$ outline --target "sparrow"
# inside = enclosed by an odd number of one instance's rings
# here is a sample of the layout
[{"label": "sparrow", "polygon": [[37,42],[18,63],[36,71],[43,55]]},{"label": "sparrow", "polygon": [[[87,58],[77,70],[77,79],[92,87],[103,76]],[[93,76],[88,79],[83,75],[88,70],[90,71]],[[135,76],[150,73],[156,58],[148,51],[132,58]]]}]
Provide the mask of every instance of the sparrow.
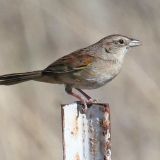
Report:
[{"label": "sparrow", "polygon": [[[80,49],[62,57],[54,62],[43,70],[34,71],[30,72],[8,74],[0,76],[0,85],[12,85],[31,80],[50,83],[57,84],[65,84],[65,91],[69,94],[79,99],[85,106],[84,110],[87,110],[87,105],[92,103],[95,101],[90,96],[85,93],[82,89],[95,89],[103,86],[109,82],[117,76],[121,70],[124,58],[129,48],[138,46],[141,44],[140,41],[129,37],[117,34],[113,34],[115,35],[110,35],[91,45],[87,47]],[[80,92],[83,95],[73,92],[73,88]]]}]

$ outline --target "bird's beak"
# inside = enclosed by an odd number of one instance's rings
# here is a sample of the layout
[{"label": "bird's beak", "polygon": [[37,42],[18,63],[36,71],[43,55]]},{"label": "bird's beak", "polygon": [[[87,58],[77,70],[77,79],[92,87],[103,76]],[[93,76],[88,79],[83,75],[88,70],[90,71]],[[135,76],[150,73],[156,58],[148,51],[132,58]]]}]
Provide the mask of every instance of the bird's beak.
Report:
[{"label": "bird's beak", "polygon": [[141,42],[140,41],[135,39],[131,39],[130,43],[129,44],[130,47],[135,47],[141,45]]}]

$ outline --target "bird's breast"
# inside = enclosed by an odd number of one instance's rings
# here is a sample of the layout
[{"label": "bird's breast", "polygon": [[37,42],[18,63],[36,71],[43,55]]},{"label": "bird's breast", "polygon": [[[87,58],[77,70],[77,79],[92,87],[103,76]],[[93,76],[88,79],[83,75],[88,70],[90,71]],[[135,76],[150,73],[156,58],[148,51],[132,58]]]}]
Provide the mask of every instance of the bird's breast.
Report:
[{"label": "bird's breast", "polygon": [[[108,82],[112,80],[120,71],[121,67],[121,63],[120,63],[115,59],[113,60],[105,60],[98,61],[94,63],[81,72],[81,80],[82,80],[80,84],[82,84],[81,88],[89,89],[93,89],[98,88],[104,85]],[[83,80],[83,84],[82,82]]]}]

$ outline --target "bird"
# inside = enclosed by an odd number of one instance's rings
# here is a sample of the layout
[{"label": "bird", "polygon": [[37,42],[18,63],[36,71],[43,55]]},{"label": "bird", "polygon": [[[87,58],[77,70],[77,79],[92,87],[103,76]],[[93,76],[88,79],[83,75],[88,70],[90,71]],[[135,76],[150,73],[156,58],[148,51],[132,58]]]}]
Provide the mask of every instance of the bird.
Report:
[{"label": "bird", "polygon": [[[89,103],[90,105],[96,101],[83,91],[83,89],[96,89],[103,86],[112,80],[120,73],[125,56],[130,48],[135,47],[141,45],[141,41],[122,35],[118,34],[114,34],[105,37],[93,44],[81,49],[75,51],[60,58],[51,64],[43,70],[31,71],[32,72],[17,73],[2,75],[0,77],[0,85],[12,85],[32,80],[36,81],[49,83],[56,84],[61,84],[65,85],[65,91],[70,95],[74,96],[84,104],[84,111],[86,111]],[[79,93],[72,92],[75,88]]]}]

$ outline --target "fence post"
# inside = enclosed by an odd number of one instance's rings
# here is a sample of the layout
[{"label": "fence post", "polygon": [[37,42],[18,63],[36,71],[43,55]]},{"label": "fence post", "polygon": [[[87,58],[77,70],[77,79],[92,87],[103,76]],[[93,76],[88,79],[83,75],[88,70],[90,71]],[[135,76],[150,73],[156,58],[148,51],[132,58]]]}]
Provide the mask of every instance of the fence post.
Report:
[{"label": "fence post", "polygon": [[96,103],[92,104],[85,114],[82,111],[82,106],[83,105],[78,102],[76,102],[72,104],[62,105],[62,119],[63,151],[63,160],[111,160],[111,132],[110,113],[110,109],[108,104],[104,104]]}]

